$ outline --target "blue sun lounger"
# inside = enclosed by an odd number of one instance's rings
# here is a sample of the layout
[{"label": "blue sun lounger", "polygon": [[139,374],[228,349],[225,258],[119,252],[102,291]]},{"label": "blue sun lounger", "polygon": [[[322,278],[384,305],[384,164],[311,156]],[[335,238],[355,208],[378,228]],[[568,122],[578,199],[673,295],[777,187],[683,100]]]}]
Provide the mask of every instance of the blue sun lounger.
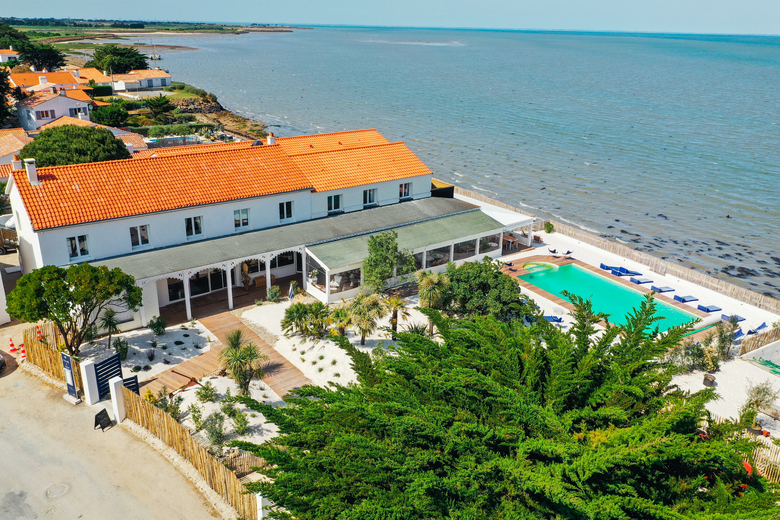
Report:
[{"label": "blue sun lounger", "polygon": [[[722,314],[721,318],[725,321],[730,321],[732,316],[730,315]],[[745,321],[745,318],[738,315],[732,315],[737,318],[737,322],[740,322]]]},{"label": "blue sun lounger", "polygon": [[720,311],[723,309],[715,305],[710,305],[706,306],[702,305],[698,305],[698,310],[700,310],[709,313]]},{"label": "blue sun lounger", "polygon": [[698,298],[689,295],[685,296],[675,295],[674,300],[684,303],[693,302],[698,301]]},{"label": "blue sun lounger", "polygon": [[618,271],[619,269],[618,267],[610,266],[607,265],[601,262],[600,267],[602,270],[613,271]]},{"label": "blue sun lounger", "polygon": [[658,293],[673,292],[674,290],[673,288],[666,286],[660,287],[652,285],[651,290]]},{"label": "blue sun lounger", "polygon": [[638,277],[631,277],[630,280],[631,282],[639,285],[647,283],[651,283],[654,281],[648,278]]},{"label": "blue sun lounger", "polygon": [[544,316],[544,318],[548,321],[552,323],[561,323],[563,322],[563,318],[555,316]]},{"label": "blue sun lounger", "polygon": [[737,340],[745,336],[745,335],[741,329],[741,328],[735,332],[733,336],[733,340]]},{"label": "blue sun lounger", "polygon": [[763,322],[762,324],[754,329],[750,329],[747,334],[749,335],[754,334],[756,334],[767,328],[767,326],[766,322]]},{"label": "blue sun lounger", "polygon": [[624,268],[625,267],[620,267],[619,270],[622,275],[638,276],[642,276],[642,273]]}]

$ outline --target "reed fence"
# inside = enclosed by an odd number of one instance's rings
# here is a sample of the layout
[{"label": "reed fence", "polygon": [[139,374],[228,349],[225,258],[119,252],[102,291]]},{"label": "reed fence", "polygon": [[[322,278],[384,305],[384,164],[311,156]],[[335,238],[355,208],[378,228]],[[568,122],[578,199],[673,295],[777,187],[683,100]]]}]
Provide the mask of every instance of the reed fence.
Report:
[{"label": "reed fence", "polygon": [[[771,445],[761,442],[761,446],[756,447],[751,454],[756,471],[762,476],[768,480],[776,483],[780,483],[780,446],[775,445]],[[727,420],[715,414],[710,414],[713,422],[718,423],[726,422]],[[741,437],[755,440],[755,435],[743,430]],[[705,427],[708,421],[704,421]]]},{"label": "reed fence", "polygon": [[138,424],[160,439],[193,465],[204,478],[212,489],[219,494],[237,510],[241,518],[248,520],[257,520],[257,501],[255,495],[247,491],[234,472],[229,469],[214,457],[192,437],[190,431],[179,424],[167,413],[147,402],[130,390],[122,388],[126,403],[127,418]]},{"label": "reed fence", "polygon": [[780,326],[755,335],[750,336],[741,342],[739,355],[742,355],[774,342],[780,340]]},{"label": "reed fence", "polygon": [[[776,314],[780,314],[780,300],[733,284],[704,273],[697,271],[692,268],[670,262],[603,237],[597,236],[569,225],[551,220],[554,225],[555,231],[598,248],[648,266],[650,270],[661,275],[668,274],[722,294],[748,304]],[[456,193],[523,214],[533,216],[527,211],[492,199],[483,195],[455,186]],[[543,229],[544,222],[538,222],[536,229]]]},{"label": "reed fence", "polygon": [[[61,353],[58,347],[60,335],[54,324],[48,323],[40,326],[41,340],[37,340],[37,331],[35,327],[31,327],[23,332],[23,344],[25,348],[27,357],[25,362],[33,364],[55,380],[66,382]],[[79,361],[72,359],[73,374],[77,391],[83,394],[83,385]]]},{"label": "reed fence", "polygon": [[243,450],[233,450],[222,461],[226,466],[233,470],[239,479],[254,472],[253,467],[260,467],[265,465],[265,461],[251,453]]}]

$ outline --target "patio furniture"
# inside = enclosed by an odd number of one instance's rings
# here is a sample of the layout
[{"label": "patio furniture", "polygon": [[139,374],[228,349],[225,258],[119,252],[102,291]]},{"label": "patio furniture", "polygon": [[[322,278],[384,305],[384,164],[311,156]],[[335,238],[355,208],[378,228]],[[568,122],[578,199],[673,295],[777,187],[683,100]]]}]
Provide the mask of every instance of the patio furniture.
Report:
[{"label": "patio furniture", "polygon": [[639,285],[653,282],[654,281],[648,278],[638,277],[631,277],[630,280],[631,282]]},{"label": "patio furniture", "polygon": [[756,334],[760,332],[764,329],[768,327],[767,326],[766,321],[759,326],[754,329],[750,329],[747,334],[749,335],[754,334]]},{"label": "patio furniture", "polygon": [[730,315],[722,314],[721,319],[725,321],[730,322],[732,317],[736,317],[738,323],[739,322],[745,321],[745,318],[738,315]]},{"label": "patio furniture", "polygon": [[733,340],[735,341],[745,336],[745,335],[740,327],[733,335]]},{"label": "patio furniture", "polygon": [[627,273],[623,272],[619,270],[615,270],[611,271],[611,273],[612,275],[620,277],[627,276],[634,276]]},{"label": "patio furniture", "polygon": [[571,254],[573,254],[573,250],[567,250],[565,254],[564,252],[563,255],[565,257],[570,257]]},{"label": "patio furniture", "polygon": [[548,248],[549,253],[553,255],[557,255],[558,254],[557,249],[552,249]]},{"label": "patio furniture", "polygon": [[674,295],[674,300],[684,303],[698,301],[698,298],[695,297],[690,295],[682,296],[678,295]]},{"label": "patio furniture", "polygon": [[[265,275],[261,275],[261,276],[254,278],[256,287],[265,287],[266,283],[266,277]],[[271,283],[274,284],[276,280],[275,275],[271,275]]]},{"label": "patio furniture", "polygon": [[619,272],[623,273],[622,275],[638,276],[642,276],[642,273],[624,268],[625,267],[619,267]]},{"label": "patio furniture", "polygon": [[707,305],[709,306],[702,305],[698,305],[698,310],[709,313],[720,311],[723,309],[715,305]]},{"label": "patio furniture", "polygon": [[710,387],[715,386],[715,376],[711,374],[705,374],[703,380],[704,387],[705,386]]},{"label": "patio furniture", "polygon": [[510,262],[506,262],[505,265],[505,266],[510,267],[514,267],[514,263]]},{"label": "patio furniture", "polygon": [[556,316],[544,316],[544,318],[548,321],[552,323],[563,323],[563,318]]},{"label": "patio furniture", "polygon": [[602,270],[613,271],[619,271],[619,267],[609,266],[603,263],[602,264],[601,262],[600,267]]},{"label": "patio furniture", "polygon": [[670,287],[666,286],[659,287],[653,285],[651,288],[652,291],[659,293],[671,292],[675,290],[674,289]]},{"label": "patio furniture", "polygon": [[542,240],[541,236],[535,235],[534,234],[533,241],[535,243],[542,243]]}]

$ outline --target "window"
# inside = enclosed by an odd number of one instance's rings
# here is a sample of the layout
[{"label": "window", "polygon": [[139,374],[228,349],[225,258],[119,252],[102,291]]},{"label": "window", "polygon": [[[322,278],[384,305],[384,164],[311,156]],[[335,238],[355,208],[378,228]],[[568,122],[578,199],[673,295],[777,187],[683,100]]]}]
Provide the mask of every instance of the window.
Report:
[{"label": "window", "polygon": [[286,252],[278,255],[272,259],[270,264],[270,268],[273,269],[286,266],[295,264],[295,257],[294,252]]},{"label": "window", "polygon": [[53,110],[43,110],[41,111],[36,111],[36,118],[37,120],[44,119],[54,119],[55,117],[55,111]]},{"label": "window", "polygon": [[499,234],[482,237],[480,239],[479,253],[484,254],[499,250],[500,246],[501,239]]},{"label": "window", "polygon": [[279,211],[280,221],[282,222],[293,219],[292,201],[286,201],[288,202],[279,203]]},{"label": "window", "polygon": [[234,225],[235,229],[245,228],[249,226],[248,213],[249,209],[243,209],[239,210],[234,210]]},{"label": "window", "polygon": [[450,260],[450,246],[445,246],[428,251],[426,255],[426,268],[428,268],[446,265]]},{"label": "window", "polygon": [[456,243],[454,246],[453,261],[458,261],[476,255],[476,239],[472,239],[464,242]]},{"label": "window", "polygon": [[83,114],[87,114],[87,109],[82,107],[78,107],[80,108],[69,108],[69,113],[70,117],[78,117],[79,113]]},{"label": "window", "polygon": [[67,244],[69,256],[71,260],[89,256],[87,235],[80,235],[82,236],[70,237],[67,238]]},{"label": "window", "polygon": [[376,205],[376,195],[377,189],[368,189],[363,191],[363,205],[365,206]]},{"label": "window", "polygon": [[185,225],[187,238],[196,237],[203,235],[202,226],[202,217],[198,216],[199,217],[191,217],[185,219]]},{"label": "window", "polygon": [[413,256],[415,264],[415,270],[419,270],[423,268],[423,258],[424,252],[419,252],[421,253],[417,253],[413,254]]},{"label": "window", "polygon": [[341,195],[333,195],[327,197],[327,208],[328,212],[337,212],[342,211],[341,202]]},{"label": "window", "polygon": [[352,270],[330,275],[330,293],[333,294],[339,293],[355,289],[360,287],[361,279],[361,269],[357,268]]},{"label": "window", "polygon": [[130,227],[130,232],[131,244],[133,248],[134,248],[150,244],[149,243],[148,225],[138,226]]},{"label": "window", "polygon": [[399,198],[402,199],[411,198],[411,183],[402,183],[401,185],[400,183],[399,194]]}]

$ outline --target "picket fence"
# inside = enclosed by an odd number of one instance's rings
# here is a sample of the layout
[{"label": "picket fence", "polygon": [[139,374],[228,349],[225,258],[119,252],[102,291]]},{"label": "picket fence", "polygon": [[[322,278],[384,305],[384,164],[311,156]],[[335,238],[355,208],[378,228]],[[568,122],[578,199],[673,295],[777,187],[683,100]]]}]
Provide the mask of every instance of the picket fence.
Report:
[{"label": "picket fence", "polygon": [[[755,448],[751,454],[756,471],[762,476],[768,480],[776,483],[780,483],[780,446],[767,444],[760,440],[762,445]],[[710,414],[712,420],[715,424],[725,422],[728,420],[715,414]],[[743,430],[741,437],[755,440],[756,436]],[[703,426],[706,427],[708,421],[704,420]]]},{"label": "picket fence", "polygon": [[780,327],[776,327],[764,332],[749,337],[743,340],[740,346],[740,351],[739,355],[742,355],[774,342],[780,340]]},{"label": "picket fence", "polygon": [[[603,250],[647,266],[654,272],[663,275],[670,275],[685,280],[748,304],[780,315],[780,300],[733,284],[687,267],[664,260],[644,252],[638,251],[609,239],[591,234],[585,231],[557,221],[550,221],[554,226],[555,232],[565,235]],[[478,193],[455,186],[455,193],[463,195],[519,213],[534,216],[527,211],[495,200]],[[535,229],[544,229],[544,222],[536,222]]]},{"label": "picket fence", "polygon": [[[23,344],[25,348],[27,357],[26,362],[34,365],[56,381],[66,382],[61,353],[58,347],[60,335],[54,324],[48,323],[40,326],[41,340],[37,340],[37,331],[35,327],[31,327],[23,332]],[[83,393],[83,385],[80,366],[77,360],[73,358],[72,365],[76,388],[79,393]]]},{"label": "picket fence", "polygon": [[130,390],[122,388],[126,403],[127,418],[146,429],[176,451],[180,455],[193,465],[213,490],[219,494],[238,511],[240,517],[246,520],[257,520],[257,501],[255,495],[247,491],[234,472],[229,469],[214,457],[192,437],[191,433],[168,414],[146,401]]}]

